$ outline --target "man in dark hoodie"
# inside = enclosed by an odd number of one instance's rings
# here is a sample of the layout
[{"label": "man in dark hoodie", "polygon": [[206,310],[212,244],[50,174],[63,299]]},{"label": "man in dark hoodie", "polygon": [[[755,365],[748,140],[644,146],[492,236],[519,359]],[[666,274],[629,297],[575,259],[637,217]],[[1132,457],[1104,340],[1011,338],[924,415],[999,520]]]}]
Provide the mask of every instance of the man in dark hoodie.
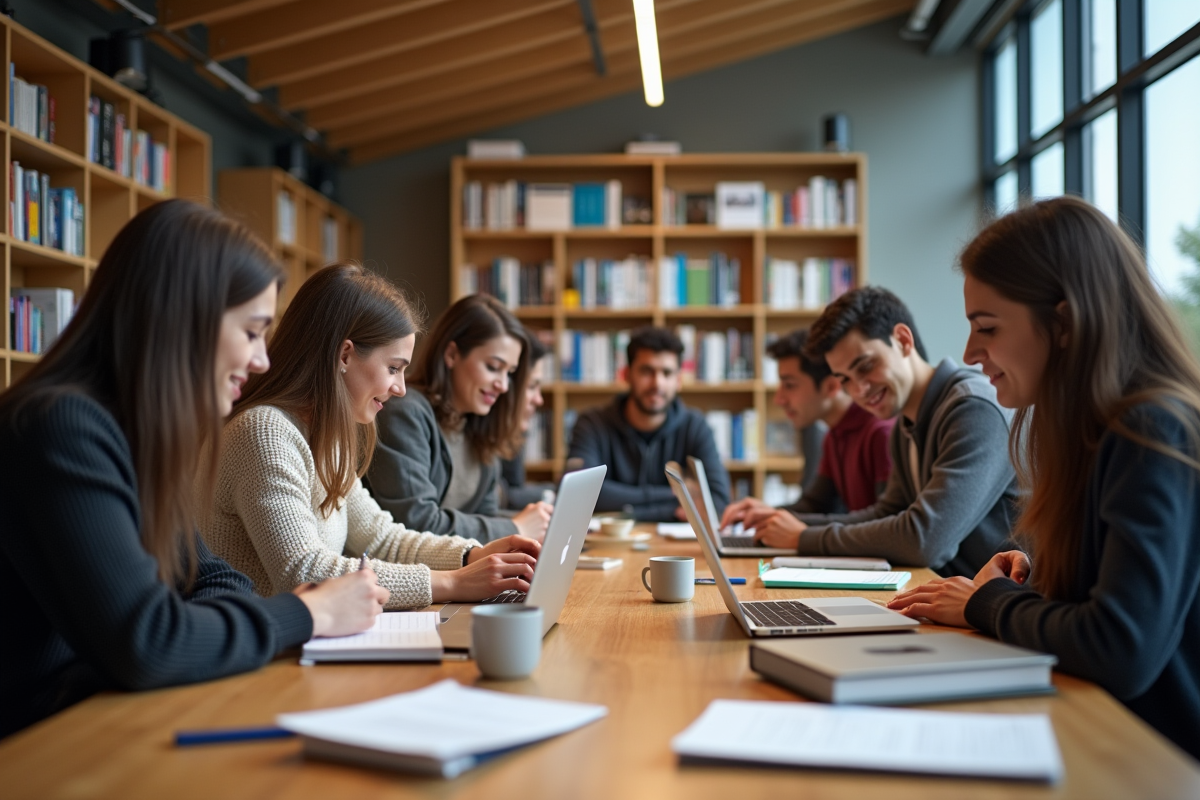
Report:
[{"label": "man in dark hoodie", "polygon": [[638,520],[663,521],[682,519],[681,512],[663,471],[668,460],[684,464],[690,455],[704,462],[717,510],[722,509],[730,500],[729,478],[719,455],[712,434],[702,414],[683,405],[677,397],[681,381],[680,367],[683,345],[671,331],[647,326],[634,332],[627,347],[627,380],[629,392],[618,396],[612,404],[580,413],[571,437],[568,459],[584,468],[605,464],[609,468],[596,508],[602,511],[631,511]]},{"label": "man in dark hoodie", "polygon": [[928,363],[910,311],[893,293],[878,287],[865,287],[843,295],[830,305],[810,330],[805,352],[810,359],[824,359],[856,403],[880,419],[899,417],[888,442],[893,469],[883,494],[874,505],[849,514],[797,514],[766,508],[745,513],[742,519],[767,546],[796,548],[800,555],[883,556],[898,565],[929,567],[942,576],[973,575],[999,551],[1013,549],[1009,539],[1016,512],[1017,487],[1008,452],[1009,413],[998,404],[995,390],[982,372],[960,367],[948,357],[935,367]]}]

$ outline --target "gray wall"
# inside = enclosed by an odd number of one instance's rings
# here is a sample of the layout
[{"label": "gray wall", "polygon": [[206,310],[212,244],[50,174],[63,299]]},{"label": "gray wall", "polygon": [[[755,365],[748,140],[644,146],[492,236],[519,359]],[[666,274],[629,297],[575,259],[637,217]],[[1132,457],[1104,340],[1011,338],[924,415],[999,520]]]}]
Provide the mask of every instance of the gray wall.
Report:
[{"label": "gray wall", "polygon": [[[489,137],[521,139],[530,154],[616,152],[643,131],[682,142],[685,152],[727,152],[816,150],[820,116],[835,110],[850,115],[853,147],[868,154],[869,226],[868,252],[871,282],[894,289],[912,308],[931,357],[961,356],[967,329],[962,313],[961,280],[951,269],[956,252],[975,230],[979,213],[977,60],[972,53],[949,59],[929,59],[897,36],[902,18],[668,83],[664,106],[651,110],[635,92],[484,133]],[[446,306],[449,288],[449,159],[466,151],[462,139],[342,172],[341,201],[366,223],[365,257],[380,271],[423,294],[433,314]]]}]

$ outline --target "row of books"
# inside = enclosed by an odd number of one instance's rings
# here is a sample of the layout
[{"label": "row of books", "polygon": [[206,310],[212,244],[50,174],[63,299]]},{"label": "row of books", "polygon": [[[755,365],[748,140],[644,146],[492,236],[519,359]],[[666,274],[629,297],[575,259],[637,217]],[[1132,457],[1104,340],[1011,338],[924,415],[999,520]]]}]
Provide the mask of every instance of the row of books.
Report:
[{"label": "row of books", "polygon": [[551,449],[553,422],[549,409],[539,409],[530,420],[523,446],[523,457],[526,463],[552,458]]},{"label": "row of books", "polygon": [[63,288],[13,288],[10,297],[10,342],[14,351],[41,354],[51,346],[68,324],[75,311],[74,291]]},{"label": "row of books", "polygon": [[625,197],[621,181],[565,183],[526,183],[515,179],[502,182],[469,181],[463,188],[463,225],[466,230],[510,230],[555,231],[594,227],[614,229],[624,224],[649,224],[652,215],[648,198]]},{"label": "row of books", "polygon": [[472,264],[463,265],[460,269],[461,290],[465,294],[483,293],[496,297],[508,307],[514,309],[521,306],[544,306],[554,304],[554,265],[551,260],[540,264],[522,263],[516,257],[502,256],[494,259],[490,265],[477,266]]},{"label": "row of books", "polygon": [[571,287],[576,294],[564,295],[564,304],[571,308],[577,307],[587,309],[603,308],[620,309],[646,308],[651,306],[650,290],[651,272],[650,260],[644,256],[630,256],[621,260],[597,259],[590,258],[578,260],[572,264]]},{"label": "row of books", "polygon": [[758,416],[756,410],[750,409],[737,413],[722,409],[716,409],[705,412],[706,421],[713,435],[716,448],[722,460],[748,461],[752,462],[759,459],[758,443],[759,439]]},{"label": "row of books", "polygon": [[560,380],[570,383],[610,383],[623,379],[627,365],[626,352],[630,337],[629,330],[611,331],[595,331],[565,330],[559,340],[557,349]]},{"label": "row of books", "polygon": [[755,358],[753,332],[730,328],[726,332],[710,331],[698,333],[694,325],[684,324],[676,327],[676,333],[685,347],[681,362],[681,377],[686,384],[695,381],[712,384],[717,384],[729,381],[753,380]]},{"label": "row of books", "polygon": [[857,182],[854,178],[841,181],[814,175],[806,186],[801,186],[791,192],[767,191],[764,198],[764,225],[768,228],[794,227],[818,229],[857,225],[858,221],[858,203]]},{"label": "row of books", "polygon": [[51,188],[49,174],[23,168],[18,161],[12,161],[10,172],[9,230],[16,239],[61,250],[71,255],[84,256],[84,209],[73,188]]},{"label": "row of books", "polygon": [[157,191],[166,192],[170,179],[170,153],[167,145],[154,140],[148,131],[130,129],[126,117],[114,104],[94,95],[89,98],[86,146],[89,160]]},{"label": "row of books", "polygon": [[665,310],[685,306],[711,306],[726,307],[738,305],[741,301],[741,266],[739,258],[731,258],[723,252],[714,252],[707,258],[690,258],[684,253],[661,257],[659,265],[659,305]]},{"label": "row of books", "polygon": [[790,191],[768,190],[762,181],[717,182],[714,191],[680,191],[667,186],[663,188],[662,209],[664,224],[669,226],[710,225],[732,230],[788,227],[821,229],[857,225],[858,192],[856,179],[839,180],[814,175],[808,183]]},{"label": "row of books", "polygon": [[779,310],[818,309],[855,287],[855,262],[849,259],[827,258],[807,258],[801,263],[792,260],[767,257],[764,263],[764,301],[770,308]]},{"label": "row of books", "polygon": [[54,143],[56,136],[56,115],[55,100],[50,95],[47,86],[27,82],[15,75],[15,64],[10,63],[9,121],[19,131],[47,142]]}]

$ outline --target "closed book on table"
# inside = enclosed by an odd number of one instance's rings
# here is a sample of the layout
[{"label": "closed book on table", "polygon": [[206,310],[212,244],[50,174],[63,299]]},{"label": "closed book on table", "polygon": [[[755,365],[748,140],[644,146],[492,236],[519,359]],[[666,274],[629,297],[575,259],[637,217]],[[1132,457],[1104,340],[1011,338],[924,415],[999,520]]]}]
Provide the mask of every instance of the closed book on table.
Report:
[{"label": "closed book on table", "polygon": [[901,704],[1046,693],[1052,691],[1051,670],[1057,658],[977,636],[959,633],[917,634],[904,633],[849,637],[818,637],[757,642],[750,645],[750,668],[760,675],[808,697],[828,703]]},{"label": "closed book on table", "polygon": [[885,572],[870,570],[778,567],[764,572],[759,576],[763,585],[769,588],[796,588],[899,591],[911,578],[911,573],[903,571],[889,571]]}]

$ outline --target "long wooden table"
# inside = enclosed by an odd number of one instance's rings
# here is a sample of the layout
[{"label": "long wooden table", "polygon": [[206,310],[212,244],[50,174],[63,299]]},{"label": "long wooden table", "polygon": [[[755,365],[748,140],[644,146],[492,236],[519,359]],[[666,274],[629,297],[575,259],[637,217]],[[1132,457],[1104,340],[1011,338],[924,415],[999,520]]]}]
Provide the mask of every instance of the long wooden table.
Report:
[{"label": "long wooden table", "polygon": [[[643,798],[661,800],[780,798],[1088,798],[1200,798],[1200,767],[1093,684],[1056,674],[1057,696],[939,705],[935,708],[1008,713],[1049,713],[1066,764],[1066,779],[1057,786],[828,771],[680,766],[668,745],[715,697],[797,701],[794,693],[763,681],[748,669],[748,641],[712,586],[698,586],[693,602],[657,605],[640,584],[640,572],[651,554],[696,555],[698,573],[708,573],[695,543],[671,543],[655,538],[648,553],[610,542],[590,547],[589,553],[623,556],[624,566],[610,571],[578,571],[560,623],[545,639],[542,661],[531,679],[514,682],[484,682],[473,663],[298,666],[296,657],[283,657],[258,672],[204,684],[144,693],[99,695],[0,743],[0,798],[412,798]],[[496,690],[605,704],[611,713],[599,723],[506,756],[449,782],[303,759],[296,740],[181,748],[171,745],[175,730],[270,724],[277,713],[356,703],[424,686],[446,677]],[[726,571],[751,578],[737,593],[751,599],[809,596],[821,593],[765,589],[755,579],[754,559],[725,559]],[[914,583],[933,577],[929,570],[914,570]]]}]

